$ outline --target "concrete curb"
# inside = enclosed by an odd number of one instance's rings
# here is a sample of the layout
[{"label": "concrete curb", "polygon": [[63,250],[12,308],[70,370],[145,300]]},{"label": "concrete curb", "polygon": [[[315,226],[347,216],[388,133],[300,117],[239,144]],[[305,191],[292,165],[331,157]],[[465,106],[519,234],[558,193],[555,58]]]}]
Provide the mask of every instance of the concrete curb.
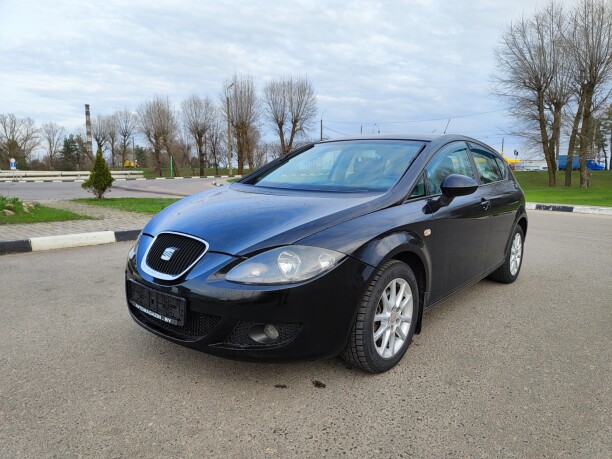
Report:
[{"label": "concrete curb", "polygon": [[602,207],[586,206],[574,205],[552,204],[545,204],[528,202],[526,205],[527,210],[541,210],[548,211],[567,212],[587,214],[612,215],[612,207]]},{"label": "concrete curb", "polygon": [[[133,229],[135,230],[117,231],[105,231],[52,236],[36,237],[25,240],[0,241],[0,255],[58,249],[102,244],[135,240],[142,229]],[[606,215],[612,215],[612,208],[585,206],[576,206],[557,204],[545,204],[528,202],[526,205],[527,210],[537,210],[591,214]]]},{"label": "concrete curb", "polygon": [[52,236],[36,237],[26,240],[0,241],[0,256],[9,254],[41,251],[103,244],[135,240],[141,231],[139,228],[135,230],[113,231],[108,231],[94,232]]}]

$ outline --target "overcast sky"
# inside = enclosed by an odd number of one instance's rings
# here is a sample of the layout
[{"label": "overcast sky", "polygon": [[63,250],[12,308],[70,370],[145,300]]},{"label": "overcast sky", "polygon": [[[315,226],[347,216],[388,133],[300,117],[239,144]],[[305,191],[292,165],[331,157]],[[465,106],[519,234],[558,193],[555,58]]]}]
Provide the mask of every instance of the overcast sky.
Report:
[{"label": "overcast sky", "polygon": [[156,94],[167,96],[177,105],[192,92],[217,98],[225,80],[235,74],[251,74],[260,92],[266,81],[285,75],[307,75],[314,85],[326,137],[363,132],[443,132],[450,116],[449,132],[463,133],[482,140],[500,151],[504,136],[506,155],[521,147],[519,142],[505,134],[513,121],[506,114],[504,105],[489,94],[491,74],[494,70],[493,50],[503,29],[523,14],[530,15],[546,0],[423,0],[378,2],[322,0],[248,1],[196,1],[118,0],[90,1],[0,0],[0,112],[32,117],[38,124],[52,120],[71,130],[84,126],[84,104],[89,103],[94,116],[125,107],[133,109]]}]

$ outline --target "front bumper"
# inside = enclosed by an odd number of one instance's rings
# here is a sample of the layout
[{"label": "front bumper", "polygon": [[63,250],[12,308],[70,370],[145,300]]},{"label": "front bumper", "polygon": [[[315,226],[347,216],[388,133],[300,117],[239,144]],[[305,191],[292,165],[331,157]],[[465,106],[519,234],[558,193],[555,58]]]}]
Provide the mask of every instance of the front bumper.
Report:
[{"label": "front bumper", "polygon": [[[129,310],[133,319],[145,329],[175,343],[204,352],[230,358],[246,360],[281,360],[322,358],[337,355],[344,349],[363,292],[373,274],[373,268],[352,258],[348,257],[331,271],[311,281],[287,286],[251,286],[226,282],[222,273],[237,260],[227,255],[208,253],[185,278],[171,283],[156,280],[136,269],[136,256],[128,261],[126,272],[126,296]],[[130,301],[130,281],[134,281],[151,289],[186,299],[186,312],[184,325],[180,326],[166,323],[143,312]],[[279,338],[264,345],[252,339],[249,334],[250,328],[272,323],[279,331]]]}]

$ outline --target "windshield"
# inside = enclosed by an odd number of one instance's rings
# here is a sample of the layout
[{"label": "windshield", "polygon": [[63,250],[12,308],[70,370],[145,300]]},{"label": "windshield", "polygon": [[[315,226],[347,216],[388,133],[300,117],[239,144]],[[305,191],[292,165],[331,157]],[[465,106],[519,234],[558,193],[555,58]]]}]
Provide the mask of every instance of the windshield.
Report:
[{"label": "windshield", "polygon": [[389,140],[361,140],[359,141],[342,141],[318,144],[280,164],[274,168],[246,182],[252,185],[265,187],[319,191],[360,192],[385,192],[397,183],[423,146],[424,142]]}]

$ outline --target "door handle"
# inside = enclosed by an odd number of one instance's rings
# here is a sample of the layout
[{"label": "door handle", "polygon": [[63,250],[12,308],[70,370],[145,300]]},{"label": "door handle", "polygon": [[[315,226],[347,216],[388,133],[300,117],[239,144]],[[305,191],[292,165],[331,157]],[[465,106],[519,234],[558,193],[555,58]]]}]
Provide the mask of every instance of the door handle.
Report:
[{"label": "door handle", "polygon": [[490,201],[483,198],[481,200],[481,205],[484,211],[485,210],[489,210],[490,206]]}]

